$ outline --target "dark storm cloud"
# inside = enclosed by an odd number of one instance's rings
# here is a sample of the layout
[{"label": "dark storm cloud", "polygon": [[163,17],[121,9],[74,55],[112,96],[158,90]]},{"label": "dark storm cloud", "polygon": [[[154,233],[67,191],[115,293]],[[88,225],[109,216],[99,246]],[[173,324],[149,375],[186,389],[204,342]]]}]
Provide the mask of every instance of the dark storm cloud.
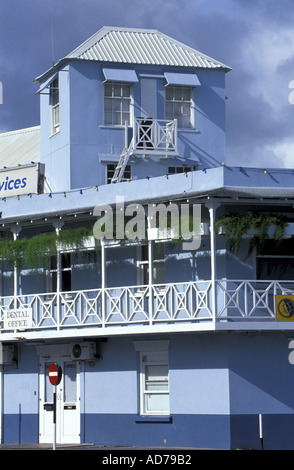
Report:
[{"label": "dark storm cloud", "polygon": [[[227,74],[227,153],[230,164],[240,165],[263,166],[291,165],[291,150],[294,146],[293,128],[294,122],[294,106],[289,103],[289,82],[294,79],[294,38],[293,25],[294,15],[293,0],[174,0],[151,0],[144,2],[137,0],[49,0],[45,2],[41,0],[1,0],[0,29],[0,80],[3,85],[3,103],[0,107],[0,133],[39,124],[39,101],[36,95],[37,86],[32,80],[52,66],[52,59],[56,62],[74,49],[103,26],[118,26],[156,29],[230,66],[233,70]],[[53,14],[53,30],[51,23],[51,10]]]}]

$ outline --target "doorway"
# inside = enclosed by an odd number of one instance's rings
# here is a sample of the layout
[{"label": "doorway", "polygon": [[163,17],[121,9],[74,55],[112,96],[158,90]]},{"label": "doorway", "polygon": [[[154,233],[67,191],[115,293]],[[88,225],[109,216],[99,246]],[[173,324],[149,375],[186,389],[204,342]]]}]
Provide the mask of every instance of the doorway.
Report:
[{"label": "doorway", "polygon": [[39,374],[40,386],[39,413],[39,443],[53,443],[54,435],[53,415],[54,411],[53,402],[54,391],[55,387],[50,384],[48,372],[51,362],[56,362],[61,366],[62,372],[62,376],[60,384],[56,386],[56,444],[80,443],[80,363],[52,357],[50,360],[47,358],[40,358],[40,370]]}]

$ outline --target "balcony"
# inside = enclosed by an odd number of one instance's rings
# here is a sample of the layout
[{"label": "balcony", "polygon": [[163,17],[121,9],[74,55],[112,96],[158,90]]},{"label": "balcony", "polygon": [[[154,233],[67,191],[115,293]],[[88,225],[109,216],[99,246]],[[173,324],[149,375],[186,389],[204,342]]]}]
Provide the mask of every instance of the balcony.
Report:
[{"label": "balcony", "polygon": [[119,160],[115,170],[111,183],[118,183],[122,180],[125,169],[129,159],[132,155],[139,156],[152,156],[169,157],[177,155],[177,120],[170,121],[166,121],[148,118],[135,118],[133,128],[133,136],[130,144],[128,144],[128,122],[125,123],[125,146]]},{"label": "balcony", "polygon": [[277,321],[275,309],[275,295],[294,295],[294,281],[265,281],[227,280],[225,281],[201,281],[185,283],[134,286],[67,292],[25,295],[0,298],[0,340],[5,341],[17,339],[35,339],[118,335],[156,332],[160,333],[194,331],[237,330],[263,330],[294,329],[294,321]]},{"label": "balcony", "polygon": [[136,118],[134,122],[133,135],[133,153],[137,155],[156,154],[163,156],[177,155],[177,120],[170,121],[147,118]]}]

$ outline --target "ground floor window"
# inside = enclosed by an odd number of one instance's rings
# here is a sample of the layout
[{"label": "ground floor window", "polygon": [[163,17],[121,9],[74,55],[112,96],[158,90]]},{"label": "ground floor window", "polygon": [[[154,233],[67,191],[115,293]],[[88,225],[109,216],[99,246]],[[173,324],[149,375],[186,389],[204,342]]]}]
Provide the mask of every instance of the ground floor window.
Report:
[{"label": "ground floor window", "polygon": [[152,414],[169,413],[169,390],[168,369],[167,358],[162,358],[161,360],[157,357],[152,357],[150,353],[149,355],[144,354],[142,360],[142,414]]},{"label": "ground floor window", "polygon": [[[169,388],[169,377],[168,354],[167,346],[168,342],[164,341],[160,343],[161,350],[154,350],[154,342],[150,342],[136,342],[135,347],[139,352],[140,362],[140,388],[139,392],[140,396],[140,414],[145,415],[169,415],[170,411]],[[152,344],[151,345],[148,351],[148,343]]]}]

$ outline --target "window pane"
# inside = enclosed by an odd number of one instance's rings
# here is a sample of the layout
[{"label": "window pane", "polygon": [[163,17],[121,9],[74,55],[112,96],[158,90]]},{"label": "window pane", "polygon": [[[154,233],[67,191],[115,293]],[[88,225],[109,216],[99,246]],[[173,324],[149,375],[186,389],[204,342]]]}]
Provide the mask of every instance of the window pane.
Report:
[{"label": "window pane", "polygon": [[105,124],[112,124],[112,113],[110,112],[105,112],[104,119]]},{"label": "window pane", "polygon": [[129,101],[127,100],[122,100],[122,111],[129,112]]},{"label": "window pane", "polygon": [[191,92],[190,88],[185,88],[185,86],[182,90],[183,96],[183,100],[188,101],[190,101],[190,90]]},{"label": "window pane", "polygon": [[145,372],[146,376],[146,380],[167,380],[168,372],[168,366],[159,364],[160,365],[155,364],[157,365],[150,365],[146,366],[146,370]]},{"label": "window pane", "polygon": [[116,112],[121,110],[121,101],[119,100],[113,99],[112,102],[113,111],[117,111]]},{"label": "window pane", "polygon": [[53,387],[50,382],[49,379],[49,369],[50,363],[46,363],[45,368],[45,395],[44,399],[46,403],[53,403]]},{"label": "window pane", "polygon": [[112,107],[112,100],[108,98],[104,100],[104,109],[108,111],[111,111]]},{"label": "window pane", "polygon": [[125,124],[126,120],[129,125],[129,113],[123,113],[122,116],[122,124]]},{"label": "window pane", "polygon": [[119,85],[114,85],[113,89],[114,93],[114,96],[117,97],[121,97],[121,86]]},{"label": "window pane", "polygon": [[104,90],[105,96],[112,96],[112,86],[109,84],[105,84],[104,86]]},{"label": "window pane", "polygon": [[177,100],[181,100],[183,99],[183,95],[182,88],[180,87],[175,87],[175,99]]},{"label": "window pane", "polygon": [[166,119],[173,119],[173,107],[172,103],[168,102],[166,104]]},{"label": "window pane", "polygon": [[65,363],[64,366],[64,402],[70,403],[78,401],[77,400],[77,394],[76,373],[76,364],[70,363]]},{"label": "window pane", "polygon": [[146,385],[146,390],[149,391],[168,391],[168,385],[167,381],[166,383],[157,382],[159,383],[150,382],[149,384],[149,381]]},{"label": "window pane", "polygon": [[122,85],[122,91],[121,95],[124,97],[130,97],[130,85]]},{"label": "window pane", "polygon": [[187,116],[191,115],[190,114],[190,104],[188,103],[183,103],[182,107],[183,111],[183,114]]},{"label": "window pane", "polygon": [[182,105],[179,103],[174,103],[173,110],[174,118],[178,118],[181,117],[182,113]]},{"label": "window pane", "polygon": [[168,100],[172,100],[173,98],[173,87],[167,87],[166,90],[166,99]]},{"label": "window pane", "polygon": [[119,112],[117,112],[113,114],[113,124],[116,125],[120,125],[121,123],[121,116]]},{"label": "window pane", "polygon": [[183,128],[187,128],[190,127],[190,120],[189,116],[183,116],[181,119],[179,126]]},{"label": "window pane", "polygon": [[146,394],[145,398],[146,410],[146,411],[153,412],[168,412],[169,410],[169,395],[167,394]]}]

